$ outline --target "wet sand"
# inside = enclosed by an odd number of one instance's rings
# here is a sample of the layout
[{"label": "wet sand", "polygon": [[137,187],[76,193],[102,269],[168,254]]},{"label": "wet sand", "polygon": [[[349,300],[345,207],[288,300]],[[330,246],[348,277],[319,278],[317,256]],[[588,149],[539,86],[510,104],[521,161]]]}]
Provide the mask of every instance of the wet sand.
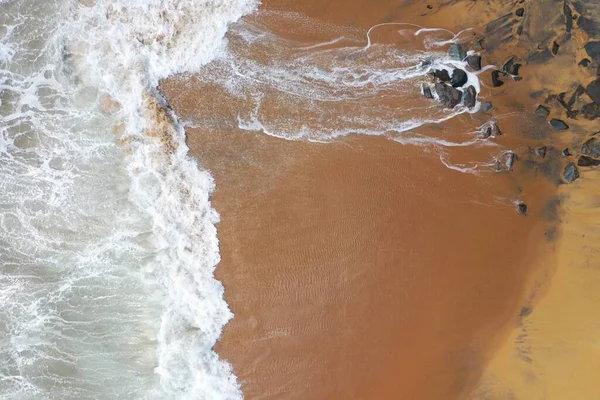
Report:
[{"label": "wet sand", "polygon": [[[516,388],[528,374],[509,372],[525,359],[515,356],[514,347],[524,322],[540,316],[539,329],[545,331],[560,323],[556,310],[567,290],[575,291],[581,282],[564,277],[563,267],[576,251],[577,221],[560,236],[559,216],[552,208],[556,203],[556,185],[562,166],[555,156],[564,140],[551,135],[540,120],[530,116],[537,100],[528,94],[540,88],[533,69],[525,70],[522,85],[507,85],[500,89],[485,88],[481,95],[492,100],[505,134],[497,140],[506,148],[519,150],[520,160],[512,172],[472,175],[450,170],[440,162],[438,151],[397,143],[385,137],[350,136],[327,143],[292,141],[238,130],[230,120],[236,109],[219,88],[205,86],[193,79],[172,79],[161,87],[178,115],[198,125],[187,130],[191,153],[213,174],[218,188],[211,200],[222,218],[218,227],[222,260],[216,275],[225,285],[226,299],[236,317],[227,325],[216,351],[233,365],[247,399],[446,399],[501,398],[510,392],[521,399],[534,398]],[[460,3],[443,15],[422,5],[387,2],[365,8],[365,1],[335,2],[271,0],[262,9],[295,11],[339,25],[349,25],[365,30],[378,22],[423,20],[422,25],[450,28],[455,31],[505,15],[511,5],[483,6]],[[420,131],[439,135],[441,129],[459,136],[466,125],[477,125],[490,116],[462,115],[445,124],[422,127]],[[576,196],[567,218],[574,221],[590,204]],[[535,158],[526,148],[554,144],[544,162]],[[558,360],[548,360],[554,379],[559,382],[565,366]],[[525,199],[530,209],[527,217],[518,214],[510,200]],[[594,332],[582,322],[579,336],[572,336],[573,346]],[[566,286],[554,295],[557,285],[548,285],[555,271]],[[499,47],[487,62],[501,63],[507,51]],[[200,127],[207,112],[212,116],[210,129]],[[586,278],[591,272],[581,271],[571,278]],[[545,380],[538,387],[547,391],[550,383]],[[542,350],[545,342],[535,339]]]}]

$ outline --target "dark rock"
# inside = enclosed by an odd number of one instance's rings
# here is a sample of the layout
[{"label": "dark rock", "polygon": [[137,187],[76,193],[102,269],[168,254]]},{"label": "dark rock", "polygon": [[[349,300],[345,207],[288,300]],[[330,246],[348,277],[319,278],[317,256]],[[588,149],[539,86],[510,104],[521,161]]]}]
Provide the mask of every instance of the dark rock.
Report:
[{"label": "dark rock", "polygon": [[593,103],[590,103],[583,105],[580,111],[584,118],[589,119],[587,120],[592,120],[597,118],[600,117],[600,108],[597,104]]},{"label": "dark rock", "polygon": [[589,156],[596,158],[600,158],[600,142],[595,138],[591,138],[582,145],[582,153]]},{"label": "dark rock", "polygon": [[433,99],[434,97],[429,86],[422,84],[422,93],[424,97],[429,99]]},{"label": "dark rock", "polygon": [[499,87],[503,85],[505,83],[499,79],[499,77],[500,71],[495,70],[491,72],[492,83],[494,87]]},{"label": "dark rock", "polygon": [[550,120],[550,124],[553,129],[556,130],[567,130],[569,127],[565,122],[559,119],[556,119],[554,118]]},{"label": "dark rock", "polygon": [[539,104],[535,111],[535,115],[543,117],[547,117],[550,113],[550,108]]},{"label": "dark rock", "polygon": [[452,74],[451,83],[453,87],[460,87],[467,83],[468,79],[466,72],[458,68],[455,68]]},{"label": "dark rock", "polygon": [[422,69],[423,68],[426,68],[430,66],[431,66],[432,62],[431,60],[422,60],[420,65]]},{"label": "dark rock", "polygon": [[545,146],[541,146],[543,147],[538,148],[535,150],[535,154],[540,157],[543,158],[545,157],[547,152],[547,147]]},{"label": "dark rock", "polygon": [[469,55],[466,60],[468,64],[473,70],[477,71],[481,70],[481,56],[479,55]]},{"label": "dark rock", "polygon": [[600,58],[600,41],[593,41],[595,42],[589,41],[591,42],[586,43],[584,47],[586,52],[591,58],[595,60],[599,60]]},{"label": "dark rock", "polygon": [[433,73],[434,76],[442,82],[447,82],[451,80],[451,78],[447,70],[443,69],[444,70],[435,70]]},{"label": "dark rock", "polygon": [[580,177],[578,170],[575,164],[571,162],[572,163],[568,163],[564,170],[563,175],[564,178],[566,182],[571,183],[573,182]]},{"label": "dark rock", "polygon": [[580,156],[577,163],[578,166],[588,167],[589,166],[596,166],[600,165],[600,160],[594,159],[590,157],[586,156]]},{"label": "dark rock", "polygon": [[582,94],[585,93],[585,89],[583,86],[579,85],[578,85],[574,92],[571,96],[567,104],[569,108],[571,108]]},{"label": "dark rock", "polygon": [[516,31],[517,35],[521,36],[520,35],[522,34],[523,30],[523,26],[522,25],[517,28],[517,33]]},{"label": "dark rock", "polygon": [[425,6],[428,7],[426,8],[431,10],[433,7],[430,5]]},{"label": "dark rock", "polygon": [[587,68],[591,62],[589,59],[585,58],[578,63],[579,67],[580,66]]},{"label": "dark rock", "polygon": [[491,125],[490,127],[491,131],[491,135],[495,136],[493,137],[501,136],[502,134],[502,133],[497,122],[494,121]]},{"label": "dark rock", "polygon": [[561,155],[565,157],[569,157],[571,154],[568,148],[565,148],[561,153]]},{"label": "dark rock", "polygon": [[522,8],[518,8],[515,12],[515,16],[516,15],[520,17],[522,17],[524,14],[524,10],[525,12],[524,8],[520,7]]},{"label": "dark rock", "polygon": [[553,43],[552,50],[551,50],[553,55],[557,55],[558,52],[560,47],[558,43],[555,40]]},{"label": "dark rock", "polygon": [[466,107],[471,108],[475,106],[476,101],[477,93],[474,87],[475,86],[470,85],[465,91],[464,94],[464,98],[463,102]]},{"label": "dark rock", "polygon": [[450,108],[454,108],[458,104],[459,104],[462,98],[462,93],[458,90],[453,87],[443,83],[436,83],[435,86],[436,93],[438,94],[439,100],[440,102]]},{"label": "dark rock", "polygon": [[483,103],[482,102],[481,109],[485,112],[487,112],[492,109],[492,103],[488,101]]},{"label": "dark rock", "polygon": [[600,78],[599,78],[589,84],[586,89],[586,92],[591,99],[597,104],[600,105]]},{"label": "dark rock", "polygon": [[450,45],[449,52],[448,51],[449,55],[453,60],[459,61],[463,61],[466,57],[466,53],[463,47],[459,44],[454,44]]},{"label": "dark rock", "polygon": [[525,216],[527,215],[528,208],[526,204],[524,203],[519,202],[517,205],[517,212]]},{"label": "dark rock", "polygon": [[566,31],[567,33],[571,32],[573,25],[573,15],[571,10],[566,1],[563,4],[563,11],[565,18]]},{"label": "dark rock", "polygon": [[570,108],[566,102],[565,101],[566,92],[560,92],[556,97],[556,99],[562,107],[566,110],[570,110]]}]

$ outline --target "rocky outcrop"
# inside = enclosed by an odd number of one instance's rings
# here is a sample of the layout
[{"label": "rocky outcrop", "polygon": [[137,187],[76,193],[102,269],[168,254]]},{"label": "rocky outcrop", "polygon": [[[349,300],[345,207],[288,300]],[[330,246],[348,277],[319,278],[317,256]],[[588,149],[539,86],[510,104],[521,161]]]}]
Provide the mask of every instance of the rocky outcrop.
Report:
[{"label": "rocky outcrop", "polygon": [[461,102],[462,98],[462,94],[460,91],[453,87],[444,83],[435,83],[435,90],[438,96],[441,103],[450,108],[453,108]]},{"label": "rocky outcrop", "polygon": [[482,59],[480,55],[473,54],[475,55],[469,55],[466,60],[468,65],[474,70],[477,71],[481,70],[481,61]]},{"label": "rocky outcrop", "polygon": [[596,166],[600,165],[600,160],[596,159],[586,156],[580,156],[577,163],[578,166],[588,167],[589,166]]},{"label": "rocky outcrop", "polygon": [[462,61],[464,60],[466,56],[466,52],[463,47],[459,44],[456,44],[456,43],[451,45],[448,52],[451,59],[455,60],[456,61]]},{"label": "rocky outcrop", "polygon": [[579,172],[576,165],[572,162],[567,164],[564,170],[563,175],[564,178],[567,183],[571,183],[573,182],[580,177]]},{"label": "rocky outcrop", "polygon": [[473,108],[475,106],[476,102],[477,93],[474,87],[474,86],[471,85],[465,90],[464,95],[464,105],[469,108]]},{"label": "rocky outcrop", "polygon": [[589,156],[596,158],[600,158],[600,142],[595,138],[591,138],[582,145],[582,153]]},{"label": "rocky outcrop", "polygon": [[598,78],[590,83],[586,88],[586,92],[591,99],[592,99],[595,104],[600,105],[600,78]]},{"label": "rocky outcrop", "polygon": [[460,87],[467,83],[468,79],[466,72],[458,68],[455,68],[452,74],[451,83],[453,87]]}]

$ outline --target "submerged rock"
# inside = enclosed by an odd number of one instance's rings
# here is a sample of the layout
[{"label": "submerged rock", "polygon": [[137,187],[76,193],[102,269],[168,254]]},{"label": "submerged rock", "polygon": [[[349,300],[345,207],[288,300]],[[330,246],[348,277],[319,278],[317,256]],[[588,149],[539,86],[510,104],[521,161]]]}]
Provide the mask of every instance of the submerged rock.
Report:
[{"label": "submerged rock", "polygon": [[591,99],[592,99],[594,103],[600,105],[600,78],[598,78],[590,83],[586,88],[586,92]]},{"label": "submerged rock", "polygon": [[508,153],[505,163],[506,167],[510,170],[511,170],[515,163],[518,159],[517,155],[515,153],[509,152],[511,153]]},{"label": "submerged rock", "polygon": [[453,43],[450,47],[448,52],[450,57],[454,60],[458,61],[462,61],[464,60],[466,56],[466,52],[463,47],[459,44]]},{"label": "submerged rock", "polygon": [[564,178],[567,183],[571,183],[573,182],[580,177],[578,170],[575,164],[571,162],[567,164],[563,173]]},{"label": "submerged rock", "polygon": [[586,52],[592,59],[596,60],[600,60],[600,41],[589,41],[584,47],[584,48]]},{"label": "submerged rock", "polygon": [[483,103],[482,103],[481,107],[482,111],[487,112],[491,110],[492,108],[492,103],[488,101]]},{"label": "submerged rock", "polygon": [[466,72],[458,68],[455,68],[452,74],[451,83],[453,87],[460,87],[467,83],[468,79]]},{"label": "submerged rock", "polygon": [[467,62],[470,67],[474,70],[477,71],[481,70],[481,60],[482,60],[480,55],[469,55],[467,58]]},{"label": "submerged rock", "polygon": [[433,99],[434,97],[429,86],[422,84],[422,93],[424,97],[429,99]]},{"label": "submerged rock", "polygon": [[596,166],[600,165],[600,160],[595,159],[588,156],[580,156],[580,157],[577,163],[578,166],[588,167],[589,166]]},{"label": "submerged rock", "polygon": [[474,87],[474,86],[471,85],[465,90],[464,95],[464,105],[469,108],[471,108],[475,106],[476,102],[477,93]]},{"label": "submerged rock", "polygon": [[597,104],[593,103],[590,103],[583,105],[580,111],[584,118],[591,120],[598,118],[600,115],[600,108]]},{"label": "submerged rock", "polygon": [[443,69],[441,70],[435,70],[433,73],[434,77],[438,79],[443,82],[447,82],[451,80],[451,78],[447,70]]},{"label": "submerged rock", "polygon": [[543,117],[547,117],[550,113],[550,108],[539,104],[535,111],[535,115]]},{"label": "submerged rock", "polygon": [[553,118],[553,119],[550,120],[550,124],[553,129],[556,130],[565,130],[569,129],[569,126],[563,121],[562,120]]},{"label": "submerged rock", "polygon": [[596,158],[600,158],[600,142],[595,138],[591,138],[582,145],[582,153],[589,156]]},{"label": "submerged rock", "polygon": [[435,83],[435,90],[438,95],[440,102],[450,108],[454,108],[458,104],[459,104],[462,99],[462,94],[460,91],[453,87],[443,83]]},{"label": "submerged rock", "polygon": [[492,83],[494,87],[499,87],[503,85],[505,83],[499,79],[500,71],[495,70],[491,72]]},{"label": "submerged rock", "polygon": [[545,146],[541,146],[543,147],[538,148],[535,150],[535,154],[540,157],[543,158],[545,157],[547,152],[547,147]]}]

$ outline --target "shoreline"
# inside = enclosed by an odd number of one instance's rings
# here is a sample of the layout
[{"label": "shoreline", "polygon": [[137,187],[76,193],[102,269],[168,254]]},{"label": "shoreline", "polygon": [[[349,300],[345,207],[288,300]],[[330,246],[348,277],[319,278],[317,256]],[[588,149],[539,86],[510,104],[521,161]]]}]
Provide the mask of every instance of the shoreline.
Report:
[{"label": "shoreline", "polygon": [[[484,78],[484,98],[493,102],[492,116],[497,116],[504,132],[501,143],[519,154],[514,171],[489,181],[499,187],[483,189],[489,195],[519,196],[528,204],[528,217],[519,216],[514,209],[494,206],[488,198],[481,203],[494,209],[465,208],[462,194],[448,186],[450,206],[437,204],[435,197],[383,190],[382,184],[400,181],[422,191],[417,184],[389,170],[407,168],[426,182],[432,176],[466,182],[435,166],[430,155],[416,156],[407,147],[384,138],[348,136],[327,144],[285,141],[252,133],[239,133],[226,124],[220,132],[187,128],[190,150],[213,175],[218,186],[211,201],[222,217],[218,228],[222,260],[215,275],[226,287],[225,297],[236,317],[226,326],[216,350],[232,363],[247,398],[324,398],[402,395],[414,398],[482,398],[496,394],[533,395],[521,380],[546,370],[559,371],[561,361],[544,358],[543,365],[533,364],[522,355],[523,330],[534,325],[550,333],[554,326],[543,321],[557,317],[556,279],[565,282],[565,264],[572,261],[578,229],[564,223],[590,207],[589,190],[567,184],[555,189],[555,181],[564,178],[565,158],[560,155],[563,146],[578,150],[582,131],[591,125],[568,119],[555,94],[563,87],[575,89],[571,81],[590,79],[580,68],[566,80],[556,72],[570,62],[564,54],[574,50],[581,59],[581,42],[588,40],[575,29],[572,41],[561,41],[559,56],[547,60],[526,62],[521,72],[522,81],[505,81],[502,89],[493,89],[489,77]],[[470,42],[485,38],[484,61],[500,67],[511,53],[526,59],[528,47],[505,45],[506,25],[514,32],[525,26],[532,32],[524,41],[528,46],[545,33],[536,29],[557,29],[557,20],[546,27],[543,22],[526,20],[534,11],[527,2],[522,20],[510,6],[493,4],[488,10],[474,4],[466,15],[464,3],[423,12],[424,5],[409,5],[385,16],[375,7],[359,17],[354,12],[360,1],[343,8],[320,7],[317,1],[297,5],[285,0],[272,0],[264,8],[300,12],[341,25],[353,25],[363,29],[399,14],[423,17],[424,25],[461,30],[477,18],[491,22],[476,29]],[[388,266],[406,264],[407,254],[394,255],[392,238],[414,235],[419,224],[439,228],[425,217],[413,219],[401,210],[414,203],[412,211],[436,214],[442,226],[465,223],[471,235],[447,228],[433,242],[442,247],[444,234],[457,242],[448,247],[448,255],[457,250],[460,238],[478,249],[455,260],[458,268],[447,275],[442,267],[450,259],[432,257],[424,264],[433,278],[413,272],[410,285]],[[194,120],[195,95],[207,90],[193,80],[185,83],[174,78],[161,85],[175,111],[185,119]],[[389,336],[364,326],[372,309],[364,308],[352,298],[357,293],[387,311],[372,316]],[[348,268],[356,263],[368,272],[371,264],[382,266],[374,278],[356,270],[354,274],[373,286],[354,286]],[[552,117],[569,122],[570,130],[560,137],[546,124]],[[540,350],[551,336],[527,337],[527,348]],[[389,296],[404,292],[406,301],[387,305],[377,292],[382,290]],[[408,222],[409,229],[365,222],[389,219]],[[439,249],[422,247],[425,232],[414,241],[416,256]],[[478,193],[486,184],[469,182],[457,185],[468,193]],[[593,187],[592,171],[581,171],[584,188]],[[303,269],[316,263],[329,266],[331,274]],[[540,103],[551,109],[549,116],[534,116],[535,107]],[[492,241],[481,220],[498,230]],[[471,326],[460,332],[448,328],[458,322]],[[360,180],[346,185],[348,169]],[[505,256],[512,263],[510,270],[496,261]],[[341,365],[341,361],[366,364],[364,368]],[[534,389],[542,391],[553,382],[543,381]],[[456,128],[461,117],[443,124]],[[306,301],[318,303],[319,307],[302,307]],[[517,121],[513,111],[519,109],[524,117]],[[489,263],[482,271],[468,267]],[[496,248],[487,248],[486,234]],[[352,229],[341,228],[348,221],[353,221]],[[406,356],[407,362],[398,362],[392,358]],[[366,367],[377,365],[377,376]],[[208,92],[208,96],[220,97],[219,91]],[[372,209],[374,200],[384,211]],[[318,243],[334,244],[321,250]],[[354,262],[368,253],[372,258]],[[335,269],[341,256],[343,269]],[[225,112],[213,105],[216,115]],[[385,250],[372,251],[364,244]],[[379,242],[370,242],[370,235],[375,235]],[[422,130],[438,130],[433,124]],[[568,192],[575,200],[563,200]],[[574,106],[583,107],[577,97]],[[475,286],[464,284],[473,278]],[[563,290],[578,290],[572,285]]]}]

